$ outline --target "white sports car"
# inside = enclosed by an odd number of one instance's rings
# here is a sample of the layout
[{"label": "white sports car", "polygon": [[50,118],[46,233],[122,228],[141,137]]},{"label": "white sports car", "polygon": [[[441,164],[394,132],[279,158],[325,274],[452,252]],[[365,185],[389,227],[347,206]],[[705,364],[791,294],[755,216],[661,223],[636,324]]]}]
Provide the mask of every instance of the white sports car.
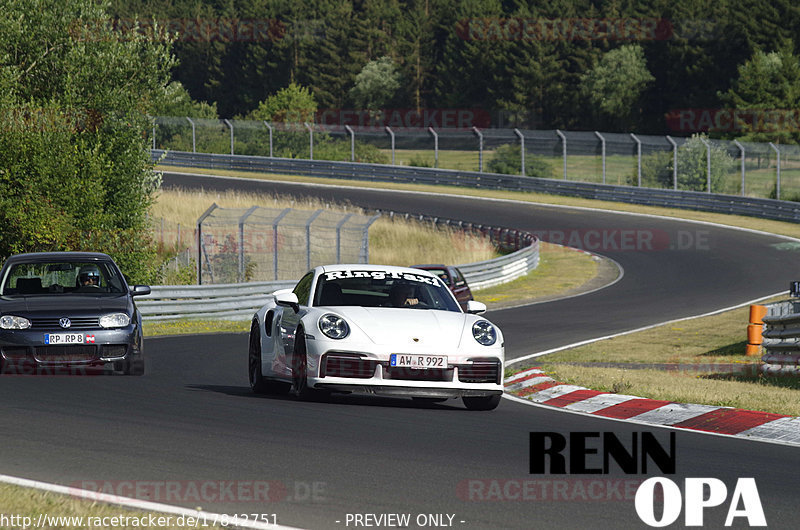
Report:
[{"label": "white sports car", "polygon": [[477,314],[485,312],[485,304],[471,300],[464,314],[449,288],[434,274],[424,270],[401,267],[358,264],[319,266],[307,273],[293,289],[276,291],[273,300],[257,311],[252,320],[249,345],[249,381],[255,393],[281,393],[291,389],[300,399],[324,392],[354,392],[407,397],[434,402],[461,397],[466,407],[475,410],[493,410],[501,400],[504,353],[503,335],[498,328]]}]

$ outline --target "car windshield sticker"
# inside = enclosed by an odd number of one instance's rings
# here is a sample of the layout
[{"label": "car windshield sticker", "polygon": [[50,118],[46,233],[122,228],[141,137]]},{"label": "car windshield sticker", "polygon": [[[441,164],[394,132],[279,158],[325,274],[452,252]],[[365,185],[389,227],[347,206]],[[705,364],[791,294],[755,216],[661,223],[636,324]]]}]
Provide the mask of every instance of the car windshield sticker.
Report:
[{"label": "car windshield sticker", "polygon": [[337,271],[325,272],[325,280],[330,281],[339,279],[354,278],[372,278],[376,280],[393,279],[422,283],[433,285],[437,285],[435,278],[403,272],[395,271],[370,271],[346,270],[344,271]]}]

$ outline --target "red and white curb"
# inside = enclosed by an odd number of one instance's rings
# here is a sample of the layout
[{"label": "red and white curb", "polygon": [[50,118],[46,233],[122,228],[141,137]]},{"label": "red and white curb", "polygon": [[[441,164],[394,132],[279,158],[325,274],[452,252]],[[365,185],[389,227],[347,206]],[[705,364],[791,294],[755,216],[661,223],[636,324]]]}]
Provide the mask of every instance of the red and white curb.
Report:
[{"label": "red and white curb", "polygon": [[592,390],[582,387],[560,383],[548,376],[539,368],[532,368],[505,378],[505,389],[507,394],[541,405],[561,408],[565,410],[621,420],[744,438],[800,446],[800,418],[783,415],[717,406],[677,403]]}]

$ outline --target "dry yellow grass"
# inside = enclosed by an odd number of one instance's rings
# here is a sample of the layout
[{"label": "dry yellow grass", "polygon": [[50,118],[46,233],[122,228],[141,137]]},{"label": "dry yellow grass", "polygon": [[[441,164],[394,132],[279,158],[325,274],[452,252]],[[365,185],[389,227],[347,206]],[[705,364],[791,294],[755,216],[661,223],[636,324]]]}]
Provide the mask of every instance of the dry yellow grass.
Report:
[{"label": "dry yellow grass", "polygon": [[[446,263],[450,264],[469,263],[493,258],[499,255],[489,241],[482,237],[466,236],[458,231],[400,218],[390,219],[383,217],[370,227],[370,262],[393,265],[410,265],[420,263]],[[306,210],[326,209],[338,212],[361,212],[361,209],[338,204],[332,204],[312,199],[297,200],[291,197],[276,196],[229,191],[224,193],[189,190],[162,190],[150,213],[157,239],[169,245],[178,243],[178,235],[180,231],[180,241],[185,244],[199,217],[214,203],[223,208],[248,208],[254,205],[271,208],[285,208],[289,207]]]}]

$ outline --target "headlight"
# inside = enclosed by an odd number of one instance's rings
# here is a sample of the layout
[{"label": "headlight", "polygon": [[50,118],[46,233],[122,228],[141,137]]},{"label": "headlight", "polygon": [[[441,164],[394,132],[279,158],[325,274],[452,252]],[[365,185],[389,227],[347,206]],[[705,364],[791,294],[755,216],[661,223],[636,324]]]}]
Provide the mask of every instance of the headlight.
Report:
[{"label": "headlight", "polygon": [[491,346],[497,341],[497,334],[494,326],[486,320],[479,320],[473,324],[472,329],[473,336],[478,343],[485,346]]},{"label": "headlight", "polygon": [[27,318],[16,316],[7,315],[0,317],[0,329],[27,329],[31,327],[31,322]]},{"label": "headlight", "polygon": [[345,320],[337,315],[333,314],[325,314],[320,318],[318,323],[320,331],[329,338],[336,339],[344,339],[349,333],[349,327]]},{"label": "headlight", "polygon": [[100,317],[99,322],[100,326],[104,328],[115,328],[128,326],[130,323],[130,318],[127,314],[123,313],[113,313]]}]

